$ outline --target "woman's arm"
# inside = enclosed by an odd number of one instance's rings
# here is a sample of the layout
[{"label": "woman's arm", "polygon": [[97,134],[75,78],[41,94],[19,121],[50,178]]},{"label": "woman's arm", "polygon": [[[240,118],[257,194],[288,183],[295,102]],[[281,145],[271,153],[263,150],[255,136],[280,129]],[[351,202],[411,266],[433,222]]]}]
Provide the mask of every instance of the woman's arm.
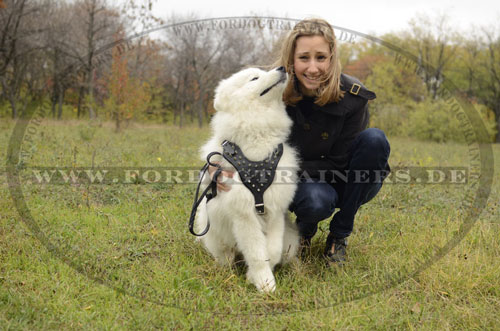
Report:
[{"label": "woman's arm", "polygon": [[342,130],[337,140],[331,148],[328,157],[329,161],[333,164],[333,169],[338,170],[343,170],[347,168],[350,157],[351,148],[354,140],[361,131],[365,130],[368,125],[369,116],[368,109],[368,104],[366,100],[360,107],[347,114],[345,120]]}]

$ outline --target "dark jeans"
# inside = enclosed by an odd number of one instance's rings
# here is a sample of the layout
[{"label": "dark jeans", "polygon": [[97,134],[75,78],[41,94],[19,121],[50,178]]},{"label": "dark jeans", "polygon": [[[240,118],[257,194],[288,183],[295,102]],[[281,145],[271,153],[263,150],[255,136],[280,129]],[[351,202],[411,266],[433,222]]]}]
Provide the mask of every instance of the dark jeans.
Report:
[{"label": "dark jeans", "polygon": [[[331,216],[336,208],[340,209],[334,216],[330,223],[330,231],[336,238],[344,238],[350,235],[353,229],[354,217],[360,206],[371,200],[379,191],[382,185],[384,170],[388,170],[388,160],[390,152],[389,143],[383,131],[375,128],[370,128],[361,132],[353,142],[352,155],[348,166],[346,180],[340,180],[335,183],[328,182],[310,178],[299,182],[296,194],[289,209],[297,215],[297,226],[302,237],[311,238],[316,233],[319,222]],[[379,175],[366,178],[367,173],[372,174],[378,171]]]}]

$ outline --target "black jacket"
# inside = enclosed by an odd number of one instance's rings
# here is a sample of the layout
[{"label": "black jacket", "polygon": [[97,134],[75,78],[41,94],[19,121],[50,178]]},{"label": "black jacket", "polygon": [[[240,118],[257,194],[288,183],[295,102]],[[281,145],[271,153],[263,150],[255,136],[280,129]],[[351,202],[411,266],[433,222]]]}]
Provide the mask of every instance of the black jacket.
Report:
[{"label": "black jacket", "polygon": [[293,121],[292,133],[289,140],[290,144],[298,149],[301,159],[301,170],[306,172],[312,178],[319,177],[319,170],[346,170],[349,161],[352,143],[358,134],[367,127],[369,118],[367,102],[376,97],[375,93],[368,90],[354,77],[341,74],[341,89],[346,91],[343,98],[338,102],[331,103],[321,106],[314,104],[314,99],[305,97],[294,106],[287,106],[287,113]]}]

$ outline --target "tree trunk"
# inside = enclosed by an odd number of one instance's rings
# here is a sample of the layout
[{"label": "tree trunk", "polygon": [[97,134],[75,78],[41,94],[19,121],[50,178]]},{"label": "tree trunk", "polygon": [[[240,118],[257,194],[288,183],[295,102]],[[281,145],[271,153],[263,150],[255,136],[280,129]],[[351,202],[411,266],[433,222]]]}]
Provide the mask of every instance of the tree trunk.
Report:
[{"label": "tree trunk", "polygon": [[12,119],[17,119],[18,115],[16,104],[15,100],[11,98],[9,98],[9,101],[11,105],[12,111]]},{"label": "tree trunk", "polygon": [[91,70],[88,75],[87,83],[88,89],[88,101],[89,117],[91,120],[95,118],[96,114],[93,106],[94,104],[94,96],[93,89],[94,91],[93,82],[93,71]]},{"label": "tree trunk", "polygon": [[496,126],[497,130],[495,140],[496,143],[500,143],[500,103],[499,101],[496,105],[495,110],[495,115],[497,124]]},{"label": "tree trunk", "polygon": [[51,115],[54,120],[56,117],[56,108],[57,102],[59,98],[58,94],[58,89],[57,82],[55,82],[52,93],[51,102]]},{"label": "tree trunk", "polygon": [[197,103],[197,108],[198,126],[200,128],[202,128],[203,122],[203,98],[202,93],[200,88],[200,92],[199,97]]},{"label": "tree trunk", "polygon": [[82,85],[79,90],[78,102],[77,107],[77,119],[78,117],[79,119],[83,112],[82,109],[82,103],[84,91],[84,87]]},{"label": "tree trunk", "polygon": [[182,98],[181,103],[179,118],[179,126],[181,129],[184,124],[184,109],[185,105],[184,98]]},{"label": "tree trunk", "polygon": [[95,114],[93,106],[93,69],[94,43],[95,31],[94,32],[95,26],[96,4],[96,0],[91,0],[91,7],[89,11],[89,21],[87,33],[87,49],[88,53],[87,58],[87,83],[88,101],[89,117],[91,120],[95,118]]},{"label": "tree trunk", "polygon": [[57,119],[59,120],[62,118],[63,102],[65,92],[63,87],[62,86],[60,92],[59,90],[58,101],[58,108]]},{"label": "tree trunk", "polygon": [[121,129],[121,119],[119,114],[117,112],[115,118],[116,119],[115,123],[116,127],[115,126],[116,132],[119,132]]}]

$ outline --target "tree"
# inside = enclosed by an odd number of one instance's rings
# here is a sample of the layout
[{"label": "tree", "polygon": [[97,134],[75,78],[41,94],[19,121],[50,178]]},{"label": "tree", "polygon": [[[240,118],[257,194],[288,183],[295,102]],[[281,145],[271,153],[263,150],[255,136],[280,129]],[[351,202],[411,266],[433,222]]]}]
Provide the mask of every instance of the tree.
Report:
[{"label": "tree", "polygon": [[[468,98],[474,98],[475,92],[478,90],[477,86],[479,73],[478,70],[480,64],[481,46],[483,42],[481,37],[473,33],[469,38],[463,39],[461,43],[462,47],[459,48],[457,56],[456,55],[457,64],[451,71],[453,72],[456,67],[463,79],[463,83],[462,88],[465,92]],[[454,78],[455,86],[461,83]]]},{"label": "tree", "polygon": [[496,120],[497,133],[495,139],[496,143],[500,143],[500,26],[481,29],[486,38],[487,42],[484,48],[483,55],[480,62],[480,66],[482,73],[477,81],[478,83],[478,87],[477,94],[480,100],[493,110],[495,114]]},{"label": "tree", "polygon": [[136,113],[144,112],[147,108],[151,98],[148,92],[148,86],[146,82],[142,82],[138,79],[130,76],[129,69],[127,65],[127,57],[119,46],[114,46],[112,53],[113,60],[110,74],[107,80],[108,98],[105,102],[105,109],[110,113],[116,124],[116,131],[120,131],[124,120],[129,120],[133,118]]},{"label": "tree", "polygon": [[64,97],[66,92],[74,82],[71,72],[68,68],[74,68],[76,64],[75,58],[71,56],[71,50],[73,46],[67,32],[67,28],[71,23],[73,7],[63,2],[54,2],[51,7],[48,14],[52,19],[47,22],[48,28],[46,31],[46,64],[50,72],[51,77],[48,84],[51,91],[51,99],[52,103],[51,112],[53,118],[61,119],[62,115]]},{"label": "tree", "polygon": [[456,36],[449,23],[449,17],[445,14],[440,14],[432,18],[422,15],[418,15],[410,21],[410,31],[404,32],[403,46],[418,57],[418,65],[421,69],[420,74],[433,98],[437,100],[439,90],[443,82],[445,73],[450,68],[452,61],[457,49]]},{"label": "tree", "polygon": [[19,110],[24,110],[28,104],[32,96],[37,93],[34,89],[39,88],[41,85],[34,82],[43,74],[43,63],[40,59],[38,52],[44,48],[38,42],[38,36],[44,29],[44,25],[36,24],[36,14],[44,8],[43,4],[27,0],[12,0],[4,3],[5,8],[0,11],[0,83],[2,87],[2,97],[7,99],[11,107],[11,112],[12,118],[17,118],[19,114]]},{"label": "tree", "polygon": [[219,80],[228,76],[246,65],[269,65],[273,60],[272,54],[276,49],[276,41],[283,32],[269,32],[262,29],[241,28],[219,29],[216,21],[204,26],[203,22],[192,24],[181,24],[182,21],[196,21],[196,16],[192,15],[185,17],[172,17],[169,23],[179,23],[175,28],[165,30],[165,35],[169,46],[165,68],[169,76],[167,90],[171,93],[174,106],[174,119],[180,126],[184,125],[187,116],[197,120],[198,125],[202,126],[208,118],[208,111],[214,90]]},{"label": "tree", "polygon": [[73,24],[69,26],[72,39],[71,44],[71,49],[67,49],[77,61],[82,74],[79,78],[79,93],[77,109],[77,116],[82,117],[84,104],[88,109],[90,119],[94,119],[97,115],[95,107],[95,84],[97,76],[97,71],[104,62],[98,60],[106,50],[102,48],[112,44],[114,34],[117,32],[120,25],[120,16],[117,10],[109,6],[106,0],[79,0],[74,4],[72,20]]}]

